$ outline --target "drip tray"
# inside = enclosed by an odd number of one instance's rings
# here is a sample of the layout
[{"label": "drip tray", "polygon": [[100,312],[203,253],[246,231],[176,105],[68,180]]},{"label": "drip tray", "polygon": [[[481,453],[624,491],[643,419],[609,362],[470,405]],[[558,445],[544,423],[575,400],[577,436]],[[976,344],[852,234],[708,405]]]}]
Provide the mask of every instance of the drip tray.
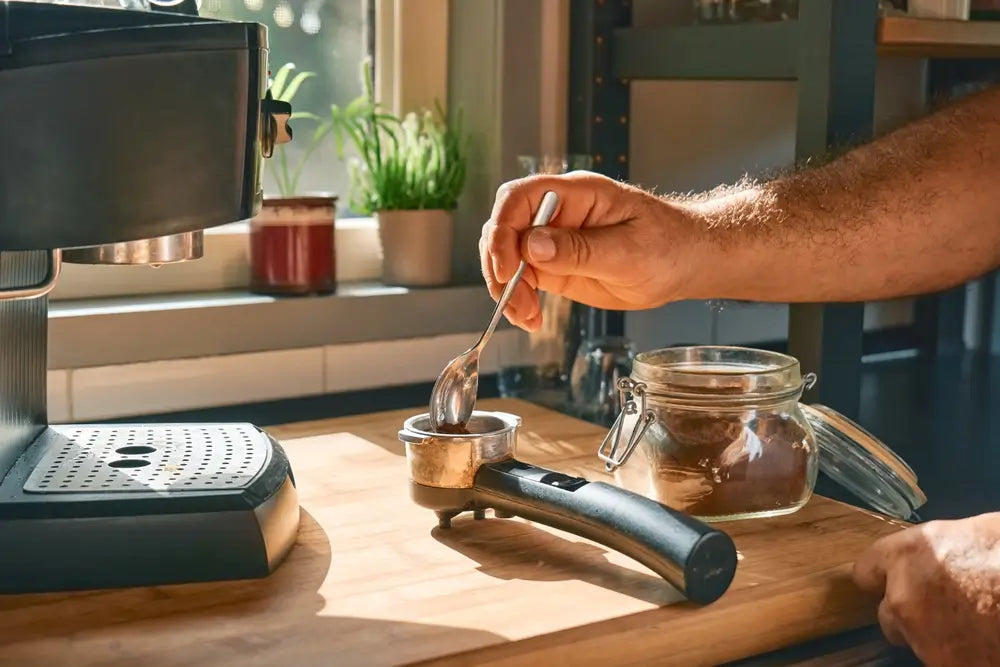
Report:
[{"label": "drip tray", "polygon": [[49,426],[57,434],[32,471],[23,487],[25,493],[56,494],[88,493],[184,493],[241,489],[249,485],[266,466],[271,449],[270,440],[266,434],[248,424],[194,424],[190,425],[140,426],[91,425],[85,426]]},{"label": "drip tray", "polygon": [[50,425],[42,430],[0,482],[0,593],[27,593],[158,585],[265,577],[276,568],[295,543],[299,522],[298,494],[288,459],[281,445],[253,424],[142,423]]}]

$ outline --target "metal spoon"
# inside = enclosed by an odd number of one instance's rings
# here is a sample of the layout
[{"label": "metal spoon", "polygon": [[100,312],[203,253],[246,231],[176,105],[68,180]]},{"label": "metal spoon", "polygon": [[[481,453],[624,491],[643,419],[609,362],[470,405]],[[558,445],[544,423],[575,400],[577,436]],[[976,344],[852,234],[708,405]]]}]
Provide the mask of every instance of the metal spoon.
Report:
[{"label": "metal spoon", "polygon": [[[436,432],[443,428],[464,429],[474,409],[478,392],[479,364],[480,353],[492,335],[528,263],[522,260],[514,276],[507,284],[494,310],[490,323],[476,344],[450,362],[439,375],[432,390],[429,405],[429,415],[432,427]],[[532,224],[532,228],[547,225],[557,206],[558,196],[549,190],[544,196]]]}]

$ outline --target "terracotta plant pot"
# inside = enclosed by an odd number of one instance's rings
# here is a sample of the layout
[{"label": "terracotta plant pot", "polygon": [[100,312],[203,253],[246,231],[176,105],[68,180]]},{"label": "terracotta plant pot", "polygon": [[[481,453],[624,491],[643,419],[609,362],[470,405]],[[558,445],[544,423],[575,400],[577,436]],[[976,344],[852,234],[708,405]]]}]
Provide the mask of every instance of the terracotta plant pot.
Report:
[{"label": "terracotta plant pot", "polygon": [[336,197],[330,196],[302,197],[265,199],[260,213],[251,221],[250,250],[251,291],[260,294],[287,295],[327,294],[336,291],[335,242],[335,227]]},{"label": "terracotta plant pot", "polygon": [[422,287],[446,285],[451,281],[452,269],[452,234],[453,216],[450,210],[399,210],[395,211],[381,211],[376,214],[383,253],[383,282],[388,285],[411,287]]}]

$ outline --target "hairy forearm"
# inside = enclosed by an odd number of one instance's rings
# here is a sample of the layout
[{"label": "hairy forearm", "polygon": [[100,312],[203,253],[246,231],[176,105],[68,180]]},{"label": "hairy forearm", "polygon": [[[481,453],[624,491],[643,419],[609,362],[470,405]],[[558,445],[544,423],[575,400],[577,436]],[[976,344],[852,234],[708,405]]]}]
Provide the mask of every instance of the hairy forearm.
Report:
[{"label": "hairy forearm", "polygon": [[687,212],[695,227],[693,251],[707,260],[689,282],[683,298],[716,298],[784,302],[812,302],[874,300],[932,292],[962,283],[1000,265],[1000,87],[963,100],[825,164],[764,183],[745,182],[734,187],[698,196],[669,198],[670,203]]}]

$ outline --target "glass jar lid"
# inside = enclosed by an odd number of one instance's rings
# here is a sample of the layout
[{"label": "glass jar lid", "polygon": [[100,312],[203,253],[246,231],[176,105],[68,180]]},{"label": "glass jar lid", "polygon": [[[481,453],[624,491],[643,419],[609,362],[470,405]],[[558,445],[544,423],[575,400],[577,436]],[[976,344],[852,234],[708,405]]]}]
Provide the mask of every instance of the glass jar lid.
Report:
[{"label": "glass jar lid", "polygon": [[801,404],[800,408],[813,429],[820,450],[819,467],[826,475],[883,514],[902,520],[907,520],[928,500],[919,486],[916,474],[895,452],[862,427],[843,415],[823,405],[809,405]]},{"label": "glass jar lid", "polygon": [[718,402],[730,399],[737,401],[751,401],[755,399],[786,399],[800,393],[806,384],[811,384],[812,378],[802,376],[798,360],[791,356],[771,351],[731,346],[680,346],[644,352],[636,356],[633,363],[632,376],[637,382],[641,382],[649,395],[674,402]]}]

